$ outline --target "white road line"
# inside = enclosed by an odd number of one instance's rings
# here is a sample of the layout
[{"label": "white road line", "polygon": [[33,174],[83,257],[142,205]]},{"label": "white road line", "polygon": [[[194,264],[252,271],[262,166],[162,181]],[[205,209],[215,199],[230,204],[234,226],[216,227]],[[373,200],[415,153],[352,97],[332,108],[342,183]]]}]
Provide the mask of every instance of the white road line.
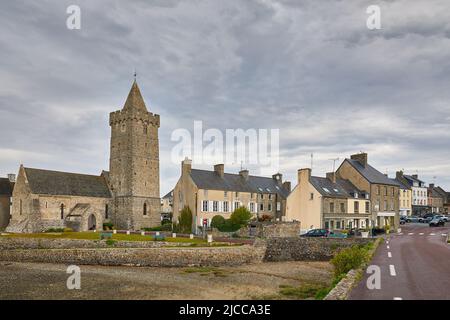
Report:
[{"label": "white road line", "polygon": [[394,265],[389,265],[390,271],[390,275],[392,276],[396,276],[396,273]]},{"label": "white road line", "polygon": [[441,236],[447,236],[447,234],[443,234],[445,233],[441,234]]},{"label": "white road line", "polygon": [[430,233],[430,236],[434,236],[436,234],[434,233]]},{"label": "white road line", "polygon": [[386,244],[389,244],[389,241],[386,241]]},{"label": "white road line", "polygon": [[390,247],[391,246],[387,245],[387,249],[390,249]]},{"label": "white road line", "polygon": [[402,298],[400,297],[394,297],[393,300],[402,300]]},{"label": "white road line", "polygon": [[403,233],[399,233],[399,235],[403,235]]},{"label": "white road line", "polygon": [[424,235],[424,233],[419,233],[419,235]]},{"label": "white road line", "polygon": [[388,257],[391,258],[392,258],[392,253],[390,252],[388,252]]},{"label": "white road line", "polygon": [[408,235],[414,235],[414,233],[408,233]]}]

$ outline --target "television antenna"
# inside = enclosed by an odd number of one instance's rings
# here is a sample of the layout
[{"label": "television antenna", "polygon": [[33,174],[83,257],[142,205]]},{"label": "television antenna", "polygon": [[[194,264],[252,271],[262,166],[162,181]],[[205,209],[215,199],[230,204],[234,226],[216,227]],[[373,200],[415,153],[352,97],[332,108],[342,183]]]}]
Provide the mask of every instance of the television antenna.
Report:
[{"label": "television antenna", "polygon": [[333,172],[335,172],[335,164],[337,160],[338,162],[340,158],[339,157],[337,158],[333,158],[328,160],[333,161]]}]

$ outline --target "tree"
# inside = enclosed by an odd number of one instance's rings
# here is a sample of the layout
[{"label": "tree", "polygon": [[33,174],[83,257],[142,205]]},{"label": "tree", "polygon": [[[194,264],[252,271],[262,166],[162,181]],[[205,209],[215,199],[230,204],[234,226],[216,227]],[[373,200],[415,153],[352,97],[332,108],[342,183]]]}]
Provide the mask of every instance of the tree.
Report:
[{"label": "tree", "polygon": [[216,228],[220,230],[222,226],[226,223],[226,219],[222,216],[218,215],[216,215],[212,218],[211,223],[211,227]]},{"label": "tree", "polygon": [[180,233],[191,233],[192,231],[192,214],[191,209],[187,206],[185,206],[182,210],[179,217],[178,218],[178,222],[177,229],[178,229]]},{"label": "tree", "polygon": [[233,225],[237,225],[241,227],[247,224],[250,219],[251,219],[252,215],[249,210],[245,207],[240,207],[236,209],[233,212],[230,217],[231,222]]}]

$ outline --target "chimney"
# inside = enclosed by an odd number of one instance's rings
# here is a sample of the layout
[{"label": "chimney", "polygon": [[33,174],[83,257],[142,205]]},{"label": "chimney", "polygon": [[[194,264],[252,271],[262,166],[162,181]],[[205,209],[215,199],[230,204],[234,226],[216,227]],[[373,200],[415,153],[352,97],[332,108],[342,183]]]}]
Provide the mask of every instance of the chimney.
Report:
[{"label": "chimney", "polygon": [[431,190],[434,189],[435,185],[434,183],[431,183],[430,182],[429,187]]},{"label": "chimney", "polygon": [[303,169],[299,169],[298,172],[298,183],[299,185],[302,179],[309,181],[311,176],[311,169],[309,168],[305,168]]},{"label": "chimney", "polygon": [[415,179],[418,179],[418,174],[414,174],[411,176]]},{"label": "chimney", "polygon": [[331,181],[331,182],[336,183],[336,173],[334,172],[328,172],[330,173],[326,173],[326,178]]},{"label": "chimney", "polygon": [[273,175],[272,174],[272,178],[275,180],[276,180],[278,185],[282,185],[282,174],[278,173]]},{"label": "chimney", "polygon": [[249,172],[248,170],[241,170],[240,172],[239,170],[239,175],[245,179],[246,182],[248,180]]},{"label": "chimney", "polygon": [[192,160],[186,157],[185,160],[182,161],[182,175],[189,175],[191,171],[192,167]]},{"label": "chimney", "polygon": [[396,177],[397,179],[401,179],[403,176],[403,171],[397,171],[396,173]]},{"label": "chimney", "polygon": [[351,155],[351,159],[359,161],[364,167],[366,167],[368,163],[368,154],[366,153],[361,153],[357,154]]},{"label": "chimney", "polygon": [[284,189],[288,191],[289,192],[291,192],[291,182],[289,181],[285,181],[282,185]]},{"label": "chimney", "polygon": [[8,174],[7,176],[8,178],[11,183],[15,183],[16,179],[16,175],[14,174]]},{"label": "chimney", "polygon": [[214,172],[222,178],[224,177],[224,164],[218,164],[214,165]]}]

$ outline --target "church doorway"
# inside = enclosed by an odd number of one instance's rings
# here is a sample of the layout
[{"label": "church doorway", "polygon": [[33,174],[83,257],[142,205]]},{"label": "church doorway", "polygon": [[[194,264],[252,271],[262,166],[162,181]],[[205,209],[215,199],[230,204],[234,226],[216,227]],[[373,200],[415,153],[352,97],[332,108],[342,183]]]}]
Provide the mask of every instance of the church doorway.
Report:
[{"label": "church doorway", "polygon": [[88,219],[88,230],[96,230],[96,218],[94,214],[91,214]]}]

